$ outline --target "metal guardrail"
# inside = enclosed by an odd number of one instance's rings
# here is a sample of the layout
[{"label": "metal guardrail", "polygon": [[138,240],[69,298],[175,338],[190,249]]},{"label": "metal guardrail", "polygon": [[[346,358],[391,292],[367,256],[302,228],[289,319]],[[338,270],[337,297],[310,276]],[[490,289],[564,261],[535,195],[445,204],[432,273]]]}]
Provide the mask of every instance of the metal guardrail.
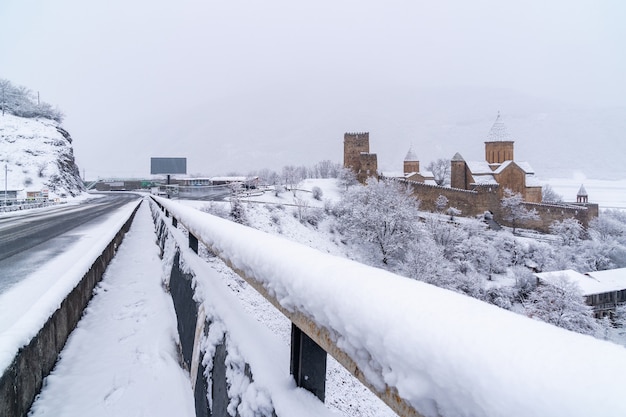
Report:
[{"label": "metal guardrail", "polygon": [[60,202],[52,200],[35,200],[28,199],[24,200],[8,200],[5,205],[5,201],[0,200],[0,212],[7,212],[18,211],[28,209],[45,207],[62,204],[65,204],[65,202]]},{"label": "metal guardrail", "polygon": [[[246,257],[269,259],[281,264],[281,258],[267,248],[246,247],[242,253],[230,257],[228,249],[238,241],[230,234],[247,236],[248,229],[237,224],[227,228],[221,223],[215,222],[216,229],[211,229],[198,220],[197,210],[166,199],[152,196],[155,202],[175,227],[187,229],[189,247],[197,253],[199,244],[203,245],[246,281],[292,322],[290,369],[297,385],[310,391],[322,400],[325,395],[325,366],[327,353],[332,356],[400,416],[421,416],[414,404],[426,405],[427,415],[483,415],[487,416],[514,415],[564,415],[587,416],[598,407],[612,416],[626,415],[626,407],[616,395],[607,393],[605,387],[589,390],[593,384],[580,375],[597,374],[612,378],[611,385],[626,385],[626,354],[621,347],[534,321],[463,296],[462,305],[449,306],[460,321],[472,329],[458,328],[453,338],[447,338],[450,329],[416,325],[415,329],[404,328],[394,332],[408,337],[394,337],[394,342],[401,346],[402,357],[395,356],[390,362],[410,373],[404,383],[419,387],[435,396],[403,398],[395,386],[388,385],[382,374],[373,375],[372,370],[361,367],[369,362],[385,364],[385,356],[375,356],[363,346],[357,355],[366,355],[369,359],[353,357],[337,344],[342,338],[338,331],[320,324],[313,319],[312,313],[292,305],[287,309],[276,297],[276,289],[287,282],[278,280],[275,286],[267,285],[273,273],[254,270],[254,263]],[[441,352],[437,352],[436,363],[417,363],[414,357],[422,357],[420,349],[432,349],[438,343],[455,343],[459,346],[441,345]],[[398,326],[393,320],[408,313],[402,309],[388,313],[377,309],[377,320],[387,323],[392,329]],[[383,285],[393,275],[370,267],[366,272],[376,274],[376,282]],[[335,257],[328,256],[329,265],[351,274],[350,265],[339,264]],[[445,306],[436,303],[437,310],[424,310],[428,320],[434,320]],[[461,296],[437,289],[437,295],[448,301]],[[529,369],[514,373],[506,367],[525,363]],[[311,253],[294,247],[289,256],[296,257]],[[549,366],[549,371],[542,372],[543,366],[530,366],[535,362]],[[298,272],[287,268],[283,273],[290,276]],[[414,294],[418,300],[421,285],[416,285]],[[493,399],[493,387],[499,388],[498,398]],[[357,320],[352,328],[353,332],[361,328]],[[329,314],[338,314],[331,303]],[[480,410],[478,414],[468,411],[467,407]],[[521,341],[516,333],[529,335]],[[245,238],[238,236],[240,243],[245,246]],[[428,330],[428,334],[413,334],[418,331]],[[318,261],[323,262],[326,255],[320,254]],[[572,352],[565,346],[577,346]],[[480,367],[466,365],[480,362]],[[415,317],[416,324],[425,318]],[[587,395],[570,395],[573,391]],[[593,399],[603,398],[602,404]],[[448,315],[444,322],[453,319]],[[607,364],[608,356],[614,359]]]},{"label": "metal guardrail", "polygon": [[193,225],[180,221],[175,214],[167,209],[164,205],[167,200],[150,196],[164,213],[166,217],[172,217],[172,226],[177,227],[181,224],[188,232],[189,246],[194,252],[198,253],[199,242],[203,244],[212,251],[227,265],[242,278],[292,322],[290,370],[296,381],[296,385],[309,391],[323,401],[325,397],[326,363],[326,353],[330,354],[353,375],[380,398],[401,417],[422,417],[406,400],[399,396],[397,390],[393,387],[386,386],[383,390],[378,389],[366,378],[365,373],[349,355],[337,346],[329,330],[318,325],[312,320],[300,312],[294,312],[284,308],[276,298],[259,282],[244,271],[233,264],[232,260],[220,255],[221,251],[210,243],[197,238]]}]

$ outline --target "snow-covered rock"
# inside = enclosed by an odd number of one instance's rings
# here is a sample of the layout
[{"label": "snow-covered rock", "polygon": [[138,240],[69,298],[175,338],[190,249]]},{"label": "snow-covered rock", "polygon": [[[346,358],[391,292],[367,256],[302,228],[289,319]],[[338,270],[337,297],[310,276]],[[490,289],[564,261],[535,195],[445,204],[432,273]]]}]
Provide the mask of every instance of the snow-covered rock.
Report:
[{"label": "snow-covered rock", "polygon": [[75,162],[70,134],[60,126],[58,122],[42,118],[22,118],[7,113],[0,117],[0,161],[3,178],[6,171],[7,183],[7,189],[17,191],[17,199],[26,198],[28,192],[43,192],[47,189],[49,198],[64,196],[76,196],[85,190],[79,174],[79,170]]}]

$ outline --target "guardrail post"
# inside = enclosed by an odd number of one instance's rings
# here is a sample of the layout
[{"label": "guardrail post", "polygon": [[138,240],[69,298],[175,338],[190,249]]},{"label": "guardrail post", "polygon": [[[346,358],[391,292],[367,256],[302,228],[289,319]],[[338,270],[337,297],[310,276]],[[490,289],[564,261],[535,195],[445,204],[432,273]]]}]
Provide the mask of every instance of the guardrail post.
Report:
[{"label": "guardrail post", "polygon": [[327,361],[327,352],[301,330],[296,325],[292,323],[291,340],[291,353],[290,372],[294,377],[297,386],[301,387],[311,392],[324,403],[325,397],[326,367]]},{"label": "guardrail post", "polygon": [[189,239],[189,248],[191,248],[197,255],[198,251],[198,239],[190,232],[188,233]]}]

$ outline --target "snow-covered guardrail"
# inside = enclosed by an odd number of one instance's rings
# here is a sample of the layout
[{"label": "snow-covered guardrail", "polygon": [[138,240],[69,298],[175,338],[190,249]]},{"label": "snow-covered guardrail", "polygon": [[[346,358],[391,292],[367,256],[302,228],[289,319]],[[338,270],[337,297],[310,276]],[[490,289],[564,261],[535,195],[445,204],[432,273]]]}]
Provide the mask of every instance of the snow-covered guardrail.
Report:
[{"label": "snow-covered guardrail", "polygon": [[324,253],[208,214],[166,199],[152,197],[174,222],[188,230],[191,247],[201,243],[223,260],[290,319],[292,323],[342,364],[401,416],[594,416],[626,416],[626,404],[622,397],[626,382],[626,351],[623,347],[551,326],[468,297]]},{"label": "snow-covered guardrail", "polygon": [[0,212],[6,212],[23,210],[28,209],[44,207],[61,204],[65,204],[65,202],[61,202],[52,200],[12,200],[5,203],[4,201],[0,200]]}]

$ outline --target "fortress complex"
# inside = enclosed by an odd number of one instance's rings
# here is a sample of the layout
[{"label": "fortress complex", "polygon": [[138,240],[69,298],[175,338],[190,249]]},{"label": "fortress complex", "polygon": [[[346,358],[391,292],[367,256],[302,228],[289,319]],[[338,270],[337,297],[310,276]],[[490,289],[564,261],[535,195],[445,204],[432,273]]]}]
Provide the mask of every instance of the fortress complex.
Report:
[{"label": "fortress complex", "polygon": [[[546,204],[542,203],[542,187],[529,163],[514,160],[514,142],[511,138],[499,113],[487,136],[485,143],[485,161],[467,161],[457,152],[450,161],[450,186],[437,186],[433,174],[421,168],[419,160],[411,148],[406,155],[402,173],[386,173],[379,176],[405,181],[411,185],[414,194],[420,201],[420,207],[425,210],[436,211],[436,200],[441,196],[447,198],[448,206],[460,210],[463,216],[478,216],[490,211],[499,223],[509,225],[505,218],[501,203],[507,189],[520,194],[529,210],[537,210],[540,220],[530,220],[525,224],[519,226],[546,232],[553,221],[569,218],[576,218],[583,226],[587,227],[591,219],[598,216],[599,209],[598,205],[589,203],[587,193],[582,186],[576,202]],[[376,155],[369,152],[369,133],[345,133],[344,138],[344,166],[353,170],[359,181],[364,183],[367,177],[377,175],[377,162]]]}]

